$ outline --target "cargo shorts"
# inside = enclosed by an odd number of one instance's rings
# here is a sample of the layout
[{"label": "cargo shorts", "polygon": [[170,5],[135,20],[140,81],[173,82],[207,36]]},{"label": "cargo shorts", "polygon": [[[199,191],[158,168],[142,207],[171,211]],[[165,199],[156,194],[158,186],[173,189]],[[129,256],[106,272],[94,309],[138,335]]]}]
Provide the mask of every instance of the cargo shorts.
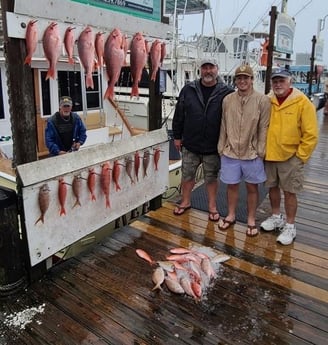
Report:
[{"label": "cargo shorts", "polygon": [[267,180],[265,184],[268,187],[279,187],[284,191],[296,194],[303,190],[304,176],[304,164],[302,160],[295,155],[285,161],[280,162],[272,161],[265,161],[265,171],[267,176]]},{"label": "cargo shorts", "polygon": [[195,180],[198,167],[202,164],[202,166],[204,177],[204,181],[207,183],[211,183],[217,181],[220,168],[220,158],[218,154],[210,154],[208,155],[196,154],[189,151],[184,147],[182,147],[182,177],[183,181],[188,181]]}]

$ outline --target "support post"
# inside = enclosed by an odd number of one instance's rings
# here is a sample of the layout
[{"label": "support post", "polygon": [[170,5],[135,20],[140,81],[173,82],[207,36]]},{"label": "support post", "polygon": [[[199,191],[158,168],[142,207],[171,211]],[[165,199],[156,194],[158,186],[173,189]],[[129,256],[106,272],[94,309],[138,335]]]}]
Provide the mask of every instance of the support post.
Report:
[{"label": "support post", "polygon": [[269,13],[271,18],[270,21],[269,43],[268,48],[268,56],[266,73],[265,86],[265,94],[268,94],[271,88],[271,84],[270,82],[272,70],[273,56],[274,43],[275,27],[277,15],[277,10],[276,6],[272,6],[271,9],[270,13]]},{"label": "support post", "polygon": [[8,296],[16,293],[24,288],[27,283],[25,271],[23,265],[21,245],[22,240],[20,239],[16,191],[1,186],[0,191],[0,297]]},{"label": "support post", "polygon": [[312,39],[312,50],[310,60],[310,65],[309,82],[309,92],[308,96],[310,97],[312,94],[312,86],[314,70],[315,52],[316,41],[316,36],[314,35]]}]

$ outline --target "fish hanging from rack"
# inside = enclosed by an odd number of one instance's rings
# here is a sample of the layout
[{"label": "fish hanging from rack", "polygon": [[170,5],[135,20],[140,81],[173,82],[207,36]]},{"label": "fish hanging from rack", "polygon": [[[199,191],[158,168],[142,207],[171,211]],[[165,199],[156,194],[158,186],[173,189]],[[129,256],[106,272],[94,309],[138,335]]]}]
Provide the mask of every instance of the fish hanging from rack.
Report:
[{"label": "fish hanging from rack", "polygon": [[60,205],[60,216],[62,215],[66,215],[65,205],[67,193],[67,185],[63,178],[59,178],[58,196],[58,198]]},{"label": "fish hanging from rack", "polygon": [[68,58],[68,63],[70,64],[74,64],[73,54],[74,48],[75,38],[74,33],[75,27],[73,27],[69,26],[66,30],[65,32],[64,39],[64,44],[65,50],[67,54]]},{"label": "fish hanging from rack", "polygon": [[125,164],[126,172],[129,178],[130,178],[131,184],[135,183],[134,182],[134,180],[132,176],[133,162],[132,158],[130,157],[126,157],[125,160]]},{"label": "fish hanging from rack", "polygon": [[119,185],[120,171],[120,164],[118,160],[115,160],[113,165],[112,176],[113,181],[115,185],[115,190],[117,191],[121,190],[120,183]]},{"label": "fish hanging from rack", "polygon": [[136,151],[134,155],[134,165],[135,175],[138,182],[139,180],[139,176],[140,160],[140,155],[138,151]]},{"label": "fish hanging from rack", "polygon": [[147,170],[149,165],[150,159],[150,154],[149,150],[145,150],[143,156],[143,177],[147,176]]},{"label": "fish hanging from rack", "polygon": [[125,55],[123,47],[123,37],[121,32],[118,28],[114,28],[108,37],[105,43],[104,54],[104,60],[105,60],[108,83],[107,89],[104,96],[104,99],[108,99],[113,100],[114,98],[114,87],[118,80],[121,72],[121,68],[123,67]]},{"label": "fish hanging from rack", "polygon": [[50,201],[50,191],[49,187],[47,183],[46,183],[42,185],[39,190],[38,201],[41,214],[39,218],[36,220],[35,225],[40,221],[43,223],[44,223],[44,216],[49,207]]},{"label": "fish hanging from rack", "polygon": [[149,52],[147,43],[144,37],[141,32],[137,32],[133,37],[130,48],[130,56],[131,74],[133,83],[131,93],[131,97],[135,96],[139,98],[139,83],[141,79],[143,70],[146,64]]},{"label": "fish hanging from rack", "polygon": [[93,80],[92,73],[94,69],[95,55],[95,41],[93,32],[92,27],[88,26],[80,33],[77,44],[79,57],[80,59],[86,75],[86,88],[94,89],[94,85]]},{"label": "fish hanging from rack", "polygon": [[104,32],[98,32],[96,33],[95,44],[95,50],[97,59],[96,68],[98,68],[102,69],[104,62],[104,43],[105,45],[104,36]]},{"label": "fish hanging from rack", "polygon": [[81,206],[80,197],[81,199],[82,188],[83,178],[80,176],[82,175],[75,175],[72,182],[72,187],[73,193],[76,199],[75,204],[74,202],[73,208],[77,206],[77,205]]},{"label": "fish hanging from rack", "polygon": [[95,172],[94,168],[90,168],[89,171],[87,181],[88,188],[90,192],[92,201],[96,201],[95,190],[96,181],[96,177],[97,173]]},{"label": "fish hanging from rack", "polygon": [[62,51],[62,41],[58,27],[58,23],[52,22],[46,29],[43,36],[43,48],[46,59],[49,61],[49,66],[48,71],[46,76],[46,80],[50,78],[55,79],[56,66]]},{"label": "fish hanging from rack", "polygon": [[37,20],[30,20],[27,26],[25,38],[27,55],[26,56],[24,63],[25,64],[31,65],[31,61],[34,53],[36,51],[38,40],[38,35]]},{"label": "fish hanging from rack", "polygon": [[100,175],[101,187],[103,192],[105,196],[105,202],[106,208],[110,208],[109,191],[110,193],[110,166],[109,162],[107,162],[102,165],[101,176]]},{"label": "fish hanging from rack", "polygon": [[156,39],[152,44],[150,50],[150,57],[152,73],[151,74],[151,78],[149,78],[153,81],[157,80],[156,79],[157,72],[161,64],[162,60],[161,61],[162,55],[162,45],[160,40]]}]

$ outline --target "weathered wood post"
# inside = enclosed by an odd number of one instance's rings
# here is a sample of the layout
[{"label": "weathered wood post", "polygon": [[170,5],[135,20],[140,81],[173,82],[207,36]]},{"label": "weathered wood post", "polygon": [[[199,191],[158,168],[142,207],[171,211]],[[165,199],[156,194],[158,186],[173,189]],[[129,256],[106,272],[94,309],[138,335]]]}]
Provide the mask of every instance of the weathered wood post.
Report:
[{"label": "weathered wood post", "polygon": [[25,270],[22,263],[21,239],[20,237],[19,230],[16,191],[1,186],[0,191],[0,268],[0,297],[7,296],[15,293],[22,289],[26,286],[26,281]]}]

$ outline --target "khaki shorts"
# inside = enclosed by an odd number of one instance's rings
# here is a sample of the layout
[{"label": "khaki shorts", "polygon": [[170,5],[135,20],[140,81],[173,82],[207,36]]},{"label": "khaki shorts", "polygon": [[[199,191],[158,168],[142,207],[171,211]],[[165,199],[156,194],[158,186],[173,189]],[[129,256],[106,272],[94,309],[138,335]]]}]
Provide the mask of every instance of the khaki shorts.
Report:
[{"label": "khaki shorts", "polygon": [[202,164],[204,176],[204,181],[207,183],[211,183],[217,181],[220,167],[220,157],[216,154],[210,155],[206,155],[196,154],[189,151],[186,148],[182,147],[182,177],[183,181],[190,181],[196,179],[196,174],[198,167]]},{"label": "khaki shorts", "polygon": [[286,161],[281,162],[265,161],[265,171],[267,176],[267,180],[265,184],[268,187],[275,187],[279,186],[282,190],[295,194],[303,190],[304,174],[304,163],[299,158],[294,155]]}]

